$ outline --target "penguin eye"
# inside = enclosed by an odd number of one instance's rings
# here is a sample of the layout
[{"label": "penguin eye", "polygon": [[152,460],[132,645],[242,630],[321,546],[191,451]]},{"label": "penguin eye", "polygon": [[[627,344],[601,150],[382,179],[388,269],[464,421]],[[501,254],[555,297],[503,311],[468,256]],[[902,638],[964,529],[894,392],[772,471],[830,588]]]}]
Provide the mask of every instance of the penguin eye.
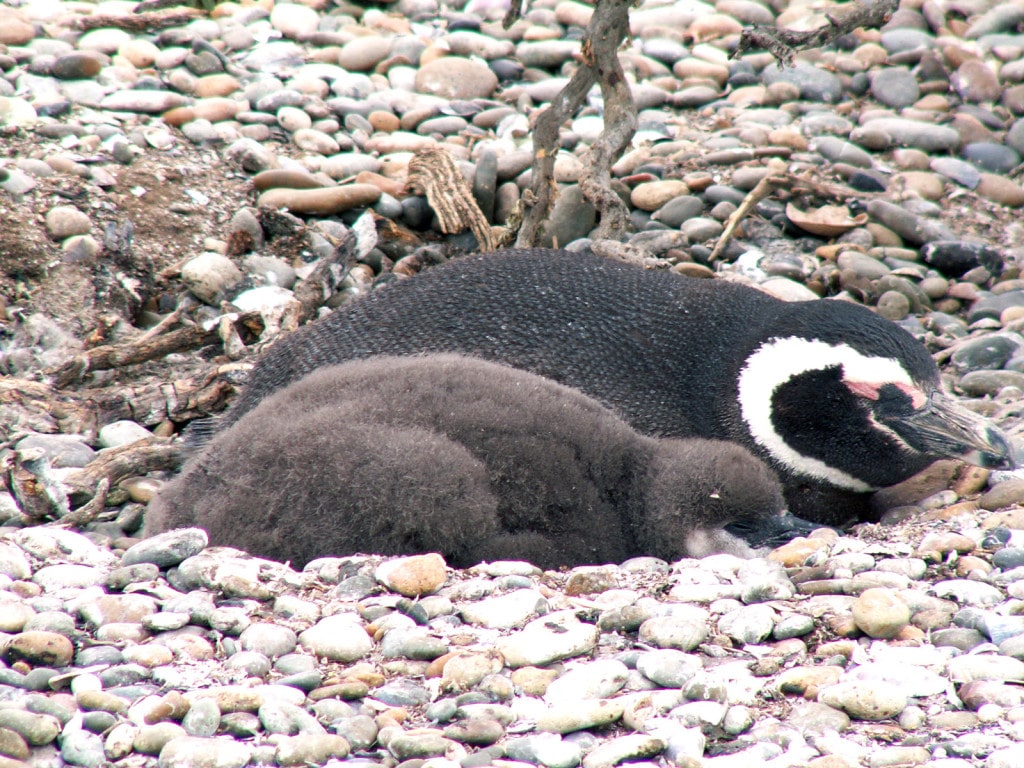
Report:
[{"label": "penguin eye", "polygon": [[907,392],[905,388],[893,383],[888,383],[879,387],[877,391],[877,398],[873,408],[874,412],[881,417],[891,417],[909,414],[915,412],[915,405],[913,397]]}]

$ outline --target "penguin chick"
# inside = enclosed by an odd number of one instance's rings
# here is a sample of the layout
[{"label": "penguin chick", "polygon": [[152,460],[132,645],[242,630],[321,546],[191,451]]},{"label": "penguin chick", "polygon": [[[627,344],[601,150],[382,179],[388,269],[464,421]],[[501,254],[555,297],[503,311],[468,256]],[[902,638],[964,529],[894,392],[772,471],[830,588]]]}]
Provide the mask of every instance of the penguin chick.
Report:
[{"label": "penguin chick", "polygon": [[489,359],[551,378],[581,391],[611,407],[636,430],[647,435],[725,439],[740,444],[770,464],[784,485],[788,509],[799,517],[833,525],[871,516],[870,492],[901,482],[943,456],[991,467],[1012,467],[1008,444],[997,428],[941,392],[939,371],[925,348],[904,330],[861,306],[841,301],[784,302],[748,286],[648,270],[584,254],[532,248],[458,259],[373,293],[277,342],[255,366],[245,389],[217,428],[227,427],[273,392],[321,366],[376,355],[457,352]]},{"label": "penguin chick", "polygon": [[437,551],[458,567],[495,559],[524,559],[546,568],[621,561],[644,553],[669,560],[724,551],[749,556],[751,549],[722,528],[735,520],[772,538],[809,529],[785,514],[781,487],[768,467],[740,446],[721,441],[661,439],[642,436],[594,399],[540,376],[458,354],[374,358],[323,368],[270,396],[211,441],[154,499],[147,510],[146,536],[176,527],[197,526],[207,530],[212,545],[228,545],[301,566],[315,557],[369,552],[388,555]]}]

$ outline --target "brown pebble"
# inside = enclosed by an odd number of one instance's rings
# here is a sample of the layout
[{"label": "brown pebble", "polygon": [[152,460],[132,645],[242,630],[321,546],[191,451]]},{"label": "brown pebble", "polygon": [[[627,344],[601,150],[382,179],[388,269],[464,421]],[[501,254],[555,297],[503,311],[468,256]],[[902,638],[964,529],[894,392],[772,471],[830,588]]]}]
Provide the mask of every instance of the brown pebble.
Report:
[{"label": "brown pebble", "polygon": [[557,670],[528,666],[518,668],[511,673],[511,681],[522,689],[523,693],[530,696],[541,697],[545,694],[548,687],[560,675]]},{"label": "brown pebble", "polygon": [[58,79],[65,80],[90,79],[99,74],[103,67],[102,56],[97,52],[85,51],[83,52],[74,52],[60,57],[55,61],[51,70],[51,74]]},{"label": "brown pebble", "polygon": [[30,749],[26,741],[15,731],[5,728],[0,727],[0,757],[0,766],[5,766],[3,760],[8,759],[6,765],[10,768],[22,768],[22,766],[14,761],[23,760],[27,760],[30,755]]},{"label": "brown pebble", "polygon": [[969,577],[973,574],[986,575],[992,571],[992,565],[984,559],[973,556],[965,556],[958,559],[956,566],[956,574],[961,577]]},{"label": "brown pebble", "polygon": [[992,703],[1006,707],[1016,707],[1024,703],[1024,691],[1018,686],[1011,686],[999,681],[977,680],[964,683],[959,689],[958,696],[967,708],[971,710],[976,710],[985,704]]},{"label": "brown pebble", "polygon": [[232,119],[243,109],[246,103],[228,98],[218,97],[212,97],[196,101],[192,106],[196,119],[204,119],[214,123]]},{"label": "brown pebble", "polygon": [[683,181],[669,179],[656,181],[640,184],[632,190],[630,198],[633,205],[645,211],[655,211],[674,198],[689,194],[689,189]]},{"label": "brown pebble", "polygon": [[259,196],[257,203],[259,207],[283,208],[293,213],[309,215],[334,215],[355,208],[373,205],[380,197],[382,191],[371,185],[354,184],[341,186],[312,189],[271,189],[264,192]]},{"label": "brown pebble", "polygon": [[899,643],[911,646],[916,646],[921,644],[926,638],[925,632],[916,626],[908,625],[901,630],[894,639]]},{"label": "brown pebble", "polygon": [[961,731],[972,730],[978,726],[979,722],[978,716],[973,712],[961,712],[949,711],[947,712],[940,712],[930,717],[928,721],[930,726],[937,731]]},{"label": "brown pebble", "polygon": [[1008,207],[1017,208],[1024,206],[1024,188],[1014,181],[1004,176],[988,173],[981,173],[982,179],[976,190],[977,194]]},{"label": "brown pebble", "polygon": [[843,672],[839,666],[823,666],[819,667],[799,666],[782,672],[777,679],[777,685],[780,692],[787,694],[806,696],[809,691],[839,682]]},{"label": "brown pebble", "polygon": [[832,615],[825,617],[825,623],[828,628],[834,635],[844,638],[850,638],[855,637],[860,634],[860,630],[852,616],[846,615]]},{"label": "brown pebble", "polygon": [[197,98],[204,99],[214,97],[226,97],[240,88],[240,83],[236,78],[228,74],[218,73],[201,77],[195,82],[194,93]]},{"label": "brown pebble", "polygon": [[163,122],[172,127],[179,127],[196,119],[195,110],[190,106],[183,106],[170,109],[162,115]]},{"label": "brown pebble", "polygon": [[978,493],[984,490],[988,483],[991,471],[985,468],[965,465],[959,475],[952,488],[957,495],[963,497]]},{"label": "brown pebble", "polygon": [[435,552],[430,554],[408,556],[387,561],[378,566],[374,574],[374,578],[389,589],[407,597],[417,597],[435,592],[442,587],[447,577],[447,565],[443,557]]},{"label": "brown pebble", "polygon": [[815,656],[821,658],[825,658],[833,656],[843,656],[849,659],[854,654],[857,644],[849,640],[837,640],[819,645],[815,652]]},{"label": "brown pebble", "polygon": [[426,668],[425,677],[431,678],[442,677],[444,667],[450,659],[458,653],[453,651],[442,655],[432,660]]},{"label": "brown pebble", "polygon": [[710,268],[700,264],[692,262],[682,262],[671,267],[670,271],[693,278],[700,278],[705,279],[715,277],[715,272]]},{"label": "brown pebble", "polygon": [[1024,530],[1024,509],[1020,508],[1016,508],[992,514],[983,519],[981,523],[981,528],[986,530],[997,527],[1002,527],[1019,530]]},{"label": "brown pebble", "polygon": [[898,636],[910,622],[911,612],[905,601],[893,589],[881,588],[871,588],[866,590],[857,598],[852,607],[853,619],[859,629],[870,637],[880,639],[892,639]]},{"label": "brown pebble", "polygon": [[35,666],[63,667],[69,665],[74,655],[74,647],[70,639],[58,633],[40,630],[31,630],[17,634],[11,639],[2,655],[7,662],[23,661]]},{"label": "brown pebble", "polygon": [[976,543],[970,538],[961,534],[949,532],[927,534],[922,540],[917,549],[918,553],[925,553],[934,552],[944,556],[954,551],[963,554],[973,552]]},{"label": "brown pebble", "polygon": [[370,113],[367,118],[374,130],[389,133],[399,130],[401,123],[400,119],[393,112],[382,110],[375,110]]},{"label": "brown pebble", "polygon": [[809,556],[827,547],[829,543],[820,539],[816,540],[803,537],[797,537],[788,543],[775,549],[768,555],[768,559],[781,564],[786,567],[795,567],[803,564]]},{"label": "brown pebble", "polygon": [[1024,307],[1015,306],[1005,308],[1000,314],[1000,320],[1001,324],[1006,325],[1015,322],[1024,318]]},{"label": "brown pebble", "polygon": [[920,610],[912,616],[912,622],[913,625],[923,630],[932,630],[941,629],[949,627],[952,621],[952,613],[950,612],[937,609]]},{"label": "brown pebble", "polygon": [[311,189],[320,188],[324,186],[320,181],[307,172],[296,169],[272,169],[258,172],[252,179],[253,187],[258,191],[278,188],[297,189]]},{"label": "brown pebble", "polygon": [[343,700],[354,700],[364,698],[369,692],[369,687],[366,683],[356,680],[347,681],[320,687],[315,689],[308,694],[309,699],[315,701],[331,698]]},{"label": "brown pebble", "polygon": [[1024,501],[1024,479],[1010,479],[998,484],[979,498],[978,503],[982,509],[993,511],[1017,505]]},{"label": "brown pebble", "polygon": [[873,508],[879,511],[883,511],[898,507],[914,505],[922,499],[949,488],[958,472],[961,463],[951,460],[940,460],[910,478],[894,486],[882,489],[873,495],[871,502]]},{"label": "brown pebble", "polygon": [[616,570],[602,567],[587,567],[574,569],[569,576],[565,588],[565,593],[570,596],[576,596],[606,592],[619,586]]}]

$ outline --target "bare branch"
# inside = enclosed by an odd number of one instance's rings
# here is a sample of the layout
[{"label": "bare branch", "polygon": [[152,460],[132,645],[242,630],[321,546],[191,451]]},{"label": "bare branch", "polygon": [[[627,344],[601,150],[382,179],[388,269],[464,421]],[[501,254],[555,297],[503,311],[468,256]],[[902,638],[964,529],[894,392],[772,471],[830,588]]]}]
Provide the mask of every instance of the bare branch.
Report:
[{"label": "bare branch", "polygon": [[898,0],[858,0],[849,6],[833,8],[826,16],[829,24],[812,30],[798,31],[766,25],[756,24],[742,32],[740,40],[730,58],[738,58],[749,49],[763,49],[768,51],[777,59],[779,67],[791,66],[795,53],[804,49],[822,47],[859,28],[877,28],[886,23],[898,7]]},{"label": "bare branch", "polygon": [[75,20],[75,27],[86,31],[99,28],[118,28],[130,31],[139,32],[170,27],[183,26],[203,15],[198,9],[186,8],[178,8],[166,11],[135,12],[131,15],[109,15],[105,14],[81,17]]},{"label": "bare branch", "polygon": [[584,172],[580,182],[582,193],[601,213],[597,238],[616,239],[629,228],[629,210],[619,196],[611,189],[611,166],[620,158],[634,136],[637,125],[637,113],[630,89],[619,60],[618,50],[629,28],[628,11],[632,4],[629,0],[606,0],[595,12],[584,48],[585,65],[593,68],[602,93],[604,105],[604,130],[583,157]]},{"label": "bare branch", "polygon": [[533,135],[535,153],[529,194],[524,196],[525,209],[522,226],[515,244],[519,247],[534,247],[540,244],[543,227],[549,216],[557,192],[553,178],[555,157],[559,144],[559,127],[582,107],[592,86],[599,82],[604,102],[604,129],[584,157],[584,172],[580,185],[585,197],[598,209],[601,218],[600,237],[617,237],[628,227],[628,210],[611,188],[611,165],[620,157],[635,133],[637,116],[629,86],[618,59],[618,49],[629,33],[628,11],[633,4],[628,0],[598,0],[581,49],[582,61],[568,83],[537,119]]},{"label": "bare branch", "polygon": [[[217,342],[222,338],[217,326],[207,330],[201,326],[191,326],[152,337],[147,334],[140,339],[118,344],[104,345],[88,350],[46,374],[54,377],[56,387],[64,387],[80,380],[88,372],[94,370],[106,370],[160,358],[170,353],[199,348]],[[241,313],[234,322],[236,327],[251,325],[263,326],[258,312]]]},{"label": "bare branch", "polygon": [[185,452],[184,444],[163,441],[153,438],[102,451],[97,458],[80,470],[67,476],[64,480],[69,496],[92,498],[101,490],[103,480],[107,483],[106,488],[112,488],[126,478],[159,470],[175,470],[180,466]]}]

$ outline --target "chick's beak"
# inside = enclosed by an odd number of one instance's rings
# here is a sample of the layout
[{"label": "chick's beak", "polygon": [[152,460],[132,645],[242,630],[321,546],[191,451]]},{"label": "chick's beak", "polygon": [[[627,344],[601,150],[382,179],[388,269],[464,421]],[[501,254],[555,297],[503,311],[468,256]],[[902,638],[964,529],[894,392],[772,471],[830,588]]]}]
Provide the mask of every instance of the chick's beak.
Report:
[{"label": "chick's beak", "polygon": [[884,417],[880,420],[896,432],[905,441],[920,452],[940,458],[956,458],[981,467],[996,469],[1011,469],[1016,466],[1007,437],[987,419],[966,409],[953,398],[941,392],[930,393],[927,404],[908,415]]}]

